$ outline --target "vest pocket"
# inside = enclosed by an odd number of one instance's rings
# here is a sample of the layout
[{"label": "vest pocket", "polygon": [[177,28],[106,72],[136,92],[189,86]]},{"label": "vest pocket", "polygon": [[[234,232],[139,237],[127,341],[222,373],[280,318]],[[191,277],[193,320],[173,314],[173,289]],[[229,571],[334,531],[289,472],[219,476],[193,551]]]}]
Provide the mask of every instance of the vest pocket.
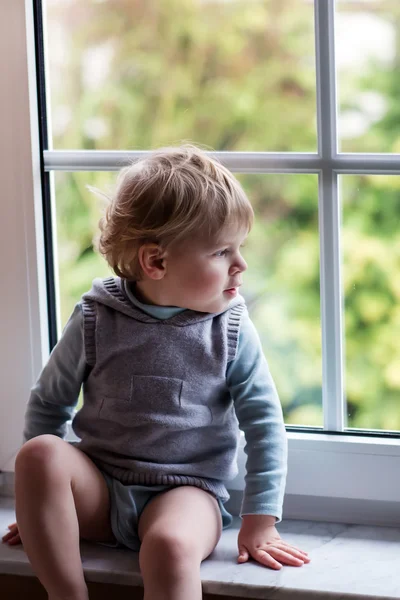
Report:
[{"label": "vest pocket", "polygon": [[129,387],[129,392],[126,398],[116,397],[106,393],[103,397],[99,413],[99,417],[127,426],[154,423],[166,424],[170,419],[179,415],[181,408],[181,397],[183,381],[179,379],[166,377],[133,375],[130,380]]},{"label": "vest pocket", "polygon": [[126,427],[132,427],[151,425],[153,432],[158,426],[173,431],[186,430],[210,425],[213,419],[211,410],[207,405],[197,402],[196,394],[187,390],[183,393],[184,383],[181,379],[156,376],[149,376],[133,375],[127,383],[128,392],[126,398],[113,396],[107,393],[103,396],[99,413],[99,417]]},{"label": "vest pocket", "polygon": [[135,423],[139,425],[149,424],[153,427],[161,426],[172,431],[179,431],[207,426],[212,422],[212,413],[209,407],[199,402],[196,392],[191,392],[182,379],[152,376],[140,376],[134,375],[131,380],[131,403],[135,416]]}]

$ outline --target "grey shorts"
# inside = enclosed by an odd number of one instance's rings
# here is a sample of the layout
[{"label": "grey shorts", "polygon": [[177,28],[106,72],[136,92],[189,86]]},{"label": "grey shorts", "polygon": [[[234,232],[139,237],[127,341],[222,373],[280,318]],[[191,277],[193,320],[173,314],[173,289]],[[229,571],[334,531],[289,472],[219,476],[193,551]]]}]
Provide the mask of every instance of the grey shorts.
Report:
[{"label": "grey shorts", "polygon": [[[112,531],[116,539],[116,543],[102,543],[101,545],[118,548],[126,547],[134,551],[139,551],[141,543],[138,534],[138,523],[140,515],[147,504],[160,493],[168,489],[172,489],[175,486],[161,485],[150,486],[134,485],[125,485],[112,477],[103,471],[101,471],[109,490],[111,511],[110,515]],[[225,508],[221,500],[216,496],[221,513],[223,530],[229,527],[232,521],[233,517]]]}]

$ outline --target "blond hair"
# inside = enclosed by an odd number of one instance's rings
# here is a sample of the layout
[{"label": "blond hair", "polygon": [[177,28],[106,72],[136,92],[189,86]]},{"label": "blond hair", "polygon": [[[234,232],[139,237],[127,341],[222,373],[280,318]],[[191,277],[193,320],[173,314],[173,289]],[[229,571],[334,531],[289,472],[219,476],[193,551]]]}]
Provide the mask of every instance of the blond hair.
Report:
[{"label": "blond hair", "polygon": [[205,236],[210,239],[216,238],[224,226],[239,225],[250,230],[253,220],[253,208],[239,183],[229,170],[195,146],[186,144],[179,147],[161,148],[120,171],[114,193],[99,224],[98,249],[116,274],[128,280],[139,280],[142,274],[138,258],[139,247],[145,243],[158,243],[164,250],[174,243],[184,241],[194,236]]}]

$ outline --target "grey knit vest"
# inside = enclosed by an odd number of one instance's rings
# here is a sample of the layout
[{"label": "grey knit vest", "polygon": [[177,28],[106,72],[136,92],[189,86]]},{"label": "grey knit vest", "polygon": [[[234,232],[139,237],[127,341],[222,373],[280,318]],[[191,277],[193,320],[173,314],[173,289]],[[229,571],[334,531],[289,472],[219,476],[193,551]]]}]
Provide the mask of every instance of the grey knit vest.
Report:
[{"label": "grey knit vest", "polygon": [[225,499],[230,498],[223,483],[237,475],[236,460],[239,430],[232,399],[226,384],[227,364],[236,356],[241,316],[246,308],[241,296],[231,302],[227,310],[219,314],[204,313],[186,310],[166,320],[156,319],[133,305],[125,292],[125,282],[118,278],[94,279],[92,289],[82,297],[86,361],[91,369],[83,386],[84,398],[83,408],[74,417],[73,428],[82,441],[77,446],[90,456],[99,467],[125,484],[158,485],[194,485]]}]

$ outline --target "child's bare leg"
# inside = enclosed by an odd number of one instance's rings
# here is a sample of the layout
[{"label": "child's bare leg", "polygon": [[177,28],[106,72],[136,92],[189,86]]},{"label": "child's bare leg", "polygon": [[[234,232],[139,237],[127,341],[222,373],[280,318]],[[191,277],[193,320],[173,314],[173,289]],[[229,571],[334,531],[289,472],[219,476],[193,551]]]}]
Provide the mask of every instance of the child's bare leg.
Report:
[{"label": "child's bare leg", "polygon": [[79,544],[79,537],[97,541],[111,541],[113,537],[109,521],[109,494],[105,480],[95,465],[83,452],[53,435],[41,435],[27,442],[21,449],[16,459],[15,472],[16,513],[18,526],[24,547],[34,571],[46,590],[51,600],[87,600],[88,594],[82,567]]},{"label": "child's bare leg", "polygon": [[212,495],[198,488],[190,486],[182,486],[160,494],[146,506],[139,520],[139,536],[142,542],[139,557],[140,566],[144,584],[144,600],[202,600],[202,591],[200,572],[200,564],[214,549],[221,535],[222,521],[217,501]]}]

